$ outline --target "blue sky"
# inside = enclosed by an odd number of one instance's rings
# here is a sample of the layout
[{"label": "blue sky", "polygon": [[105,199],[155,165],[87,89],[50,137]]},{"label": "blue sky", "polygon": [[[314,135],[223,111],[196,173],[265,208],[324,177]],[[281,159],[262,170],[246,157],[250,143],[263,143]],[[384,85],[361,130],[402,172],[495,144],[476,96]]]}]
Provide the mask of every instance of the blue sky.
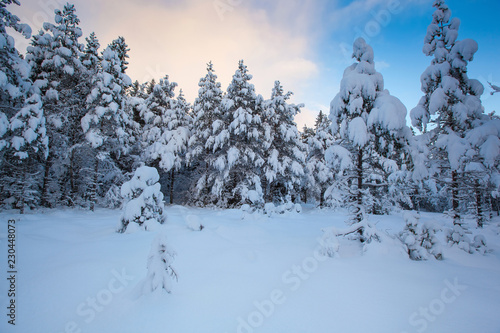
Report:
[{"label": "blue sky", "polygon": [[[74,0],[85,37],[94,30],[104,46],[119,35],[125,37],[131,49],[128,75],[141,82],[169,74],[172,81],[177,82],[191,102],[196,97],[199,78],[205,75],[206,62],[212,60],[225,90],[240,59],[244,59],[254,77],[257,92],[268,98],[275,80],[280,80],[285,89],[295,92],[294,103],[306,103],[302,113],[296,119],[299,126],[312,125],[319,110],[329,111],[329,103],[337,93],[344,69],[353,62],[349,59],[353,40],[363,34],[374,49],[377,68],[384,76],[386,87],[405,104],[409,112],[417,103],[420,97],[420,75],[432,61],[422,53],[423,40],[434,9],[431,0],[273,0],[152,0],[145,2],[134,0]],[[473,38],[479,43],[479,50],[469,68],[469,77],[500,84],[500,26],[497,22],[500,11],[500,0],[447,0],[454,16],[462,20],[458,39]],[[21,7],[11,5],[10,9],[37,31],[44,20],[53,21],[53,8],[64,5],[64,0],[21,0]],[[487,86],[483,101],[486,111],[500,110],[500,94],[490,96]],[[28,43],[17,37],[17,46],[23,53]]]},{"label": "blue sky", "polygon": [[[409,111],[417,104],[420,97],[420,75],[430,63],[431,58],[424,55],[421,51],[427,27],[431,21],[433,12],[432,1],[401,1],[400,12],[390,16],[389,23],[384,26],[380,25],[380,32],[369,39],[370,43],[374,49],[376,61],[380,63],[378,69],[384,76],[386,88],[394,95],[401,99]],[[487,87],[487,81],[500,82],[500,67],[497,63],[500,59],[500,27],[497,22],[500,11],[500,2],[495,0],[480,0],[470,1],[448,0],[447,4],[451,8],[453,17],[458,17],[461,21],[461,26],[459,32],[459,39],[471,38],[477,41],[479,45],[479,50],[469,66],[469,77],[479,79]],[[332,51],[339,39],[346,42],[351,41],[367,27],[371,28],[373,24],[377,22],[374,16],[388,9],[383,4],[371,11],[360,16],[353,26],[345,27],[340,36],[336,32],[330,37],[331,41],[325,49]],[[489,86],[486,90],[483,100],[486,111],[500,111],[500,95],[491,96]],[[324,62],[331,62],[326,58],[322,58]]]}]

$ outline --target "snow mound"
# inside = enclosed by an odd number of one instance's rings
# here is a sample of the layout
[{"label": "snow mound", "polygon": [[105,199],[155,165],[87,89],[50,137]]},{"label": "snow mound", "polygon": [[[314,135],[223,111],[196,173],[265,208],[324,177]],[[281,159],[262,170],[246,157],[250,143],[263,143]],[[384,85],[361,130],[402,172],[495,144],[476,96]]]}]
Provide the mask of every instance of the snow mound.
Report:
[{"label": "snow mound", "polygon": [[199,217],[195,215],[188,215],[184,217],[185,222],[188,228],[193,231],[200,231],[204,229],[204,226],[203,226]]}]

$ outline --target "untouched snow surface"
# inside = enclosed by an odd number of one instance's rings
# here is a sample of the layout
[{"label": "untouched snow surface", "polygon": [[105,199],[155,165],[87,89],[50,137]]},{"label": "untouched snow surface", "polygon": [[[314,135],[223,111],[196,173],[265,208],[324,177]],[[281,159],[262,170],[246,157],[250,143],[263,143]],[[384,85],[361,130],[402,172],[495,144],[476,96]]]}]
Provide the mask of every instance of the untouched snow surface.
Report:
[{"label": "untouched snow surface", "polygon": [[[334,227],[345,228],[346,215],[336,212],[306,208],[302,214],[274,215],[270,218],[245,215],[236,210],[221,211],[174,206],[167,208],[168,222],[153,232],[143,231],[131,234],[116,234],[120,211],[100,210],[95,213],[76,210],[49,211],[22,216],[11,213],[0,213],[0,234],[3,274],[6,275],[7,245],[7,219],[17,218],[17,314],[15,327],[8,324],[6,315],[8,282],[4,276],[0,283],[2,315],[0,325],[0,332],[46,332],[165,333],[228,333],[385,332],[469,332],[496,333],[500,331],[500,252],[499,219],[493,220],[483,231],[492,253],[485,255],[470,255],[456,248],[443,246],[444,261],[433,260],[417,262],[408,259],[399,241],[386,236],[381,244],[373,243],[363,255],[359,244],[341,240],[339,258],[326,258],[319,255],[322,228]],[[143,296],[140,289],[147,274],[147,261],[152,242],[158,233],[165,233],[170,246],[177,254],[172,265],[178,275],[178,282],[172,281],[172,293],[161,291]],[[370,217],[379,230],[395,235],[403,229],[404,222],[401,214],[383,217]],[[435,220],[442,225],[451,226],[441,215],[423,214],[421,220]],[[186,217],[199,221],[205,228],[201,231],[192,231],[186,223]]]}]

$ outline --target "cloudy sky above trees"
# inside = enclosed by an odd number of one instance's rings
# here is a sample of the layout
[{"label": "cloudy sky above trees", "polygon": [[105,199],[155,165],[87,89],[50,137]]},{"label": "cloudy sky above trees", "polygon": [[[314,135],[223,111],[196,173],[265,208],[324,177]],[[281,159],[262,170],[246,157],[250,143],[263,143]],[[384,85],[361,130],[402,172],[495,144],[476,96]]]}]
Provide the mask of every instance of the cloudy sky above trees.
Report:
[{"label": "cloudy sky above trees", "polygon": [[[384,76],[387,89],[403,101],[409,111],[417,104],[420,97],[420,76],[432,60],[421,52],[428,24],[432,21],[432,0],[274,0],[151,0],[146,2],[137,0],[74,0],[85,38],[94,30],[103,47],[118,36],[124,36],[131,50],[128,74],[132,79],[143,82],[153,78],[158,79],[166,74],[184,90],[188,100],[193,101],[197,94],[199,78],[205,75],[206,63],[212,60],[224,90],[227,86],[240,58],[247,64],[257,91],[265,97],[269,97],[275,80],[280,80],[285,89],[295,92],[294,103],[306,103],[302,113],[296,120],[301,128],[305,123],[312,125],[319,110],[328,111],[330,101],[338,91],[344,69],[351,63],[352,41],[361,35],[373,46],[378,69]],[[499,0],[447,0],[454,16],[462,20],[458,39],[473,38],[479,43],[479,50],[469,68],[469,77],[479,79],[485,86],[487,80],[500,85],[500,69],[498,65],[500,50],[500,27],[497,22],[500,5]],[[41,28],[43,21],[53,21],[53,8],[61,8],[67,2],[60,0],[21,0],[21,7],[11,6],[10,10],[32,26],[34,32]],[[483,101],[487,112],[500,111],[500,95],[491,96],[487,86]],[[24,51],[29,42],[17,37],[17,49]]]}]

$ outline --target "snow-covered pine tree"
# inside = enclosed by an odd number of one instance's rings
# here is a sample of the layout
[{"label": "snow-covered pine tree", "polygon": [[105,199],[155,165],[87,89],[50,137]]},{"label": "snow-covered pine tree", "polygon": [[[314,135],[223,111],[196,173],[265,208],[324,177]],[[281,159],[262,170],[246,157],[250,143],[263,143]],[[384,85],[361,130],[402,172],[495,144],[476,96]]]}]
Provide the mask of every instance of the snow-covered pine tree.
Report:
[{"label": "snow-covered pine tree", "polygon": [[[124,125],[125,134],[126,132],[122,153],[118,155],[112,155],[115,164],[121,172],[120,178],[123,180],[123,175],[133,172],[140,162],[141,146],[140,133],[142,132],[141,121],[137,122],[134,121],[134,105],[137,106],[141,104],[139,100],[132,100],[128,97],[130,96],[129,91],[132,86],[132,81],[129,79],[125,81],[123,80],[117,82],[121,85],[121,89],[123,101],[123,109],[128,120]],[[128,53],[130,50],[127,45],[124,38],[120,36],[109,45],[110,48],[115,51],[120,62],[120,70],[121,74],[129,78],[126,74],[127,66],[129,64],[127,60],[129,57]],[[116,189],[116,181],[115,184],[110,184],[110,190]]]},{"label": "snow-covered pine tree", "polygon": [[441,247],[438,239],[436,236],[436,232],[440,230],[432,220],[424,223],[420,222],[420,215],[417,213],[408,212],[403,215],[406,225],[404,229],[398,236],[406,248],[409,258],[416,261],[427,260],[432,256],[439,260],[443,259]]},{"label": "snow-covered pine tree", "polygon": [[169,192],[169,203],[174,204],[174,190],[184,193],[189,191],[189,177],[189,171],[186,167],[186,156],[188,152],[189,144],[189,140],[191,136],[193,126],[192,107],[190,103],[186,100],[182,89],[181,88],[175,102],[175,113],[171,115],[168,121],[170,125],[168,126],[170,133],[166,132],[165,134],[168,141],[168,146],[172,147],[176,147],[175,152],[175,156],[178,161],[174,163],[174,168],[172,168],[168,174]]},{"label": "snow-covered pine tree", "polygon": [[388,207],[395,207],[412,208],[411,189],[415,181],[420,181],[425,171],[419,163],[420,153],[418,145],[414,141],[412,130],[406,124],[407,109],[396,97],[391,96],[386,89],[375,100],[374,107],[368,117],[368,128],[373,136],[374,144],[374,150],[379,157],[372,156],[373,169],[378,171],[378,177],[371,174],[371,183],[369,187],[374,196],[381,199],[374,204],[372,212],[379,214],[388,212]]},{"label": "snow-covered pine tree", "polygon": [[7,131],[8,125],[8,120],[16,114],[24,105],[24,98],[30,87],[30,83],[28,79],[29,69],[27,63],[23,60],[15,46],[15,42],[13,37],[9,35],[6,29],[11,28],[29,38],[31,34],[31,29],[28,25],[20,23],[19,18],[8,11],[7,6],[13,4],[19,5],[18,0],[0,0],[0,99],[1,103],[0,108],[0,141],[0,149],[5,147],[5,141],[2,140]]},{"label": "snow-covered pine tree", "polygon": [[159,164],[162,157],[160,153],[163,149],[163,144],[160,142],[163,134],[163,129],[167,126],[166,121],[166,114],[168,110],[174,110],[175,106],[175,94],[174,90],[177,85],[174,81],[170,84],[168,74],[156,84],[152,81],[149,85],[155,84],[148,90],[147,98],[145,100],[145,106],[141,110],[141,118],[145,121],[145,126],[143,134],[143,159],[149,164]]},{"label": "snow-covered pine tree", "polygon": [[[305,147],[307,156],[309,155],[309,141],[315,134],[314,128],[311,128],[306,125],[304,125],[301,132],[299,132],[302,143]],[[310,188],[309,187],[307,172],[307,165],[306,166],[306,175],[304,176],[302,188],[301,199],[302,202],[307,203],[309,200],[309,196],[308,198]],[[307,163],[307,159],[306,162]]]},{"label": "snow-covered pine tree", "polygon": [[183,117],[181,117],[183,127],[184,126],[185,126],[190,129],[193,127],[194,122],[192,109],[193,107],[186,99],[184,94],[183,89],[180,89],[179,93],[176,99],[176,107],[178,111],[178,114]]},{"label": "snow-covered pine tree", "polygon": [[265,161],[262,167],[263,173],[262,181],[263,185],[265,202],[271,202],[277,204],[293,201],[300,201],[300,192],[303,178],[305,174],[304,170],[306,156],[305,147],[302,143],[294,118],[300,112],[300,108],[304,105],[294,105],[287,102],[292,95],[291,91],[285,94],[279,81],[276,81],[272,93],[270,100],[265,102],[263,118],[263,127],[265,136],[262,138],[257,138],[264,149],[262,157]]},{"label": "snow-covered pine tree", "polygon": [[16,184],[25,180],[25,175],[12,174],[12,166],[11,155],[5,153],[5,148],[9,147],[11,139],[10,125],[9,120],[17,114],[25,105],[26,96],[31,86],[29,79],[29,67],[16,48],[14,38],[7,32],[7,28],[10,28],[17,32],[22,34],[25,38],[29,38],[31,34],[31,29],[28,25],[20,23],[19,18],[11,13],[7,7],[12,4],[19,5],[19,1],[9,0],[1,0],[0,3],[0,152],[3,152],[0,156],[0,200],[4,202],[12,197],[11,191],[7,188],[6,184]]},{"label": "snow-covered pine tree", "polygon": [[150,253],[148,257],[147,266],[148,271],[146,279],[143,286],[143,293],[146,294],[158,291],[164,290],[168,293],[170,293],[172,288],[171,280],[178,280],[178,276],[176,272],[172,267],[173,262],[176,254],[174,250],[169,246],[165,235],[160,234],[153,240]]},{"label": "snow-covered pine tree", "polygon": [[75,93],[67,103],[73,103],[69,108],[73,108],[71,114],[67,116],[67,121],[75,128],[69,131],[68,144],[66,154],[67,158],[62,161],[66,164],[66,169],[60,182],[62,191],[69,193],[66,197],[69,205],[88,206],[88,185],[93,179],[92,171],[94,167],[93,149],[87,145],[81,125],[81,120],[84,116],[86,112],[86,101],[87,97],[93,89],[93,80],[99,69],[101,58],[99,54],[100,44],[94,32],[86,40],[86,45],[83,52],[80,55],[80,61],[83,67],[79,70],[78,80],[74,89]]},{"label": "snow-covered pine tree", "polygon": [[144,90],[144,86],[139,83],[137,80],[133,82],[131,87],[129,91],[129,95],[132,97],[138,97],[145,98]]},{"label": "snow-covered pine tree", "polygon": [[6,153],[6,159],[4,167],[9,169],[8,175],[4,179],[8,184],[6,190],[12,201],[13,206],[20,209],[20,213],[23,214],[26,206],[33,208],[38,206],[40,198],[40,179],[43,172],[43,161],[47,158],[48,152],[48,139],[46,135],[45,117],[44,117],[41,98],[38,94],[34,93],[26,101],[26,106],[19,111],[11,120],[9,130],[11,135]]},{"label": "snow-covered pine tree", "polygon": [[461,225],[460,206],[461,197],[464,193],[465,183],[462,178],[466,165],[465,153],[469,144],[466,139],[467,132],[475,126],[476,120],[483,117],[483,109],[480,99],[484,89],[479,81],[467,77],[467,66],[478,49],[477,43],[470,39],[457,41],[460,20],[456,18],[451,19],[451,11],[444,0],[435,0],[433,5],[436,9],[433,15],[433,19],[427,30],[423,50],[425,55],[434,57],[430,65],[422,75],[421,80],[424,95],[417,106],[411,112],[412,124],[423,132],[431,144],[429,153],[430,169],[437,184],[441,187],[440,191],[451,198],[451,214],[456,225]]},{"label": "snow-covered pine tree", "polygon": [[222,103],[223,113],[231,115],[228,134],[224,131],[222,119],[217,124],[218,128],[214,128],[214,132],[219,132],[216,139],[212,164],[216,171],[212,188],[212,192],[217,198],[217,205],[223,207],[236,207],[248,202],[256,206],[263,204],[263,192],[261,184],[262,168],[264,161],[264,153],[265,135],[262,123],[264,104],[262,96],[256,95],[254,85],[250,83],[252,76],[248,72],[247,67],[241,59]]},{"label": "snow-covered pine tree", "polygon": [[144,90],[146,95],[148,96],[153,93],[153,90],[156,85],[157,84],[155,79],[154,78],[150,80],[152,81],[147,82],[143,84],[143,90]]},{"label": "snow-covered pine tree", "polygon": [[[143,155],[148,164],[157,166],[164,172],[169,174],[169,186],[172,190],[175,179],[175,172],[180,170],[183,164],[189,138],[190,122],[190,116],[187,111],[188,104],[175,99],[174,89],[178,85],[174,82],[170,83],[168,75],[153,87],[151,93],[147,99],[142,117],[145,121],[145,127],[143,139],[144,150]],[[170,200],[173,204],[173,192],[170,191]]]},{"label": "snow-covered pine tree", "polygon": [[478,124],[471,130],[467,134],[465,138],[468,144],[465,163],[466,165],[463,175],[463,180],[468,189],[469,198],[475,198],[468,203],[473,203],[472,208],[478,227],[483,227],[484,222],[490,219],[492,208],[492,200],[496,197],[500,190],[500,119],[495,119],[488,115],[484,115],[483,119],[477,121]]},{"label": "snow-covered pine tree", "polygon": [[192,184],[194,188],[191,192],[190,202],[204,206],[214,203],[210,185],[211,181],[209,178],[213,171],[211,162],[212,154],[219,146],[218,134],[223,133],[228,133],[227,129],[229,124],[228,119],[223,118],[223,111],[221,107],[222,95],[221,84],[217,80],[217,75],[215,74],[212,62],[207,63],[207,73],[205,77],[201,78],[198,84],[199,88],[198,95],[193,105],[193,122],[192,135],[189,141],[189,148],[187,156],[187,160],[188,164],[195,168],[195,183]]},{"label": "snow-covered pine tree", "polygon": [[165,223],[167,217],[164,210],[164,206],[163,195],[160,188],[158,171],[153,167],[141,166],[135,171],[134,175],[130,181],[124,183],[121,188],[121,194],[123,198],[128,199],[124,206],[123,214],[120,219],[120,225],[118,232],[122,233],[127,232],[133,232],[139,228],[147,230],[154,229],[156,225]]},{"label": "snow-covered pine tree", "polygon": [[120,62],[121,74],[125,74],[127,69],[128,69],[127,65],[129,64],[127,60],[129,57],[128,53],[130,50],[127,45],[125,41],[125,38],[121,36],[120,35],[117,39],[113,40],[110,46],[111,49],[116,52]]},{"label": "snow-covered pine tree", "polygon": [[[124,152],[127,142],[127,127],[129,120],[124,110],[124,89],[131,85],[131,80],[127,75],[121,72],[121,62],[116,52],[109,46],[102,52],[102,59],[100,68],[93,78],[94,87],[87,99],[87,112],[80,122],[87,142],[93,150],[93,175],[90,183],[89,193],[90,209],[94,210],[99,188],[99,182],[100,168],[106,168],[107,178],[122,177],[122,172],[117,165],[117,161]],[[103,194],[108,191],[104,188]]]},{"label": "snow-covered pine tree", "polygon": [[132,124],[131,123],[132,136],[134,136],[135,140],[138,144],[139,147],[142,142],[142,137],[146,123],[142,116],[145,112],[147,95],[145,93],[144,89],[144,85],[142,85],[136,80],[128,90],[127,99],[127,107],[126,109]]},{"label": "snow-covered pine tree", "polygon": [[55,10],[55,23],[44,23],[43,30],[37,35],[33,37],[31,45],[27,50],[26,58],[31,66],[31,79],[34,83],[35,92],[41,95],[47,122],[47,134],[49,138],[49,156],[45,164],[45,170],[42,185],[42,205],[47,206],[62,203],[68,205],[74,204],[76,192],[76,181],[78,169],[76,161],[75,147],[80,145],[83,134],[79,124],[85,110],[84,105],[85,96],[81,93],[86,91],[80,87],[84,67],[80,60],[83,50],[83,45],[78,41],[82,34],[74,5],[66,4],[62,10]]},{"label": "snow-covered pine tree", "polygon": [[95,33],[93,31],[86,39],[86,45],[83,53],[81,59],[82,64],[86,67],[89,72],[93,73],[97,72],[101,60],[101,56],[99,54],[100,44]]},{"label": "snow-covered pine tree", "polygon": [[325,114],[321,110],[316,120],[314,136],[309,137],[307,144],[308,144],[308,154],[306,172],[306,189],[312,196],[317,203],[318,201],[321,208],[325,205],[325,195],[328,188],[334,183],[335,177],[333,170],[327,164],[325,160],[325,151],[334,144],[335,140],[331,131],[331,122]]},{"label": "snow-covered pine tree", "polygon": [[306,125],[304,125],[302,131],[300,132],[301,138],[303,143],[307,145],[309,141],[309,137],[310,138],[315,135],[315,131],[314,128],[311,128]]},{"label": "snow-covered pine tree", "polygon": [[338,142],[327,150],[325,157],[327,161],[341,172],[339,177],[343,177],[349,188],[346,198],[350,206],[351,211],[350,224],[360,225],[358,229],[360,241],[369,241],[363,222],[366,213],[370,212],[379,213],[377,209],[385,209],[392,194],[387,193],[392,181],[392,176],[399,171],[401,167],[398,163],[400,151],[407,149],[404,145],[411,133],[406,125],[406,108],[397,98],[390,95],[384,88],[383,76],[375,70],[373,49],[362,38],[358,38],[354,43],[353,50],[353,57],[357,61],[345,70],[341,85],[340,93],[332,100],[330,116],[333,135],[339,138]]}]

